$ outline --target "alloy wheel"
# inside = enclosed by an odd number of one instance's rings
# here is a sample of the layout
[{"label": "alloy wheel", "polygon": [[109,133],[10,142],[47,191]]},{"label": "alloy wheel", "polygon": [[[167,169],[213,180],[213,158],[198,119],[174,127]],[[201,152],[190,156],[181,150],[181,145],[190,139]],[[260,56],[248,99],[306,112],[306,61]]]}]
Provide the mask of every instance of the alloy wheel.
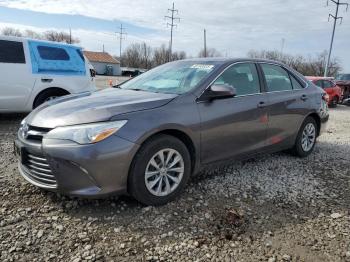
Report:
[{"label": "alloy wheel", "polygon": [[183,158],[179,152],[175,150],[170,148],[166,148],[159,151],[151,158],[147,165],[145,173],[145,184],[148,190],[152,195],[159,196],[167,196],[173,192],[180,184],[184,174],[185,167]]},{"label": "alloy wheel", "polygon": [[314,124],[312,123],[308,123],[305,127],[302,134],[301,143],[302,149],[306,152],[310,151],[313,147],[315,143],[316,137],[316,129]]}]

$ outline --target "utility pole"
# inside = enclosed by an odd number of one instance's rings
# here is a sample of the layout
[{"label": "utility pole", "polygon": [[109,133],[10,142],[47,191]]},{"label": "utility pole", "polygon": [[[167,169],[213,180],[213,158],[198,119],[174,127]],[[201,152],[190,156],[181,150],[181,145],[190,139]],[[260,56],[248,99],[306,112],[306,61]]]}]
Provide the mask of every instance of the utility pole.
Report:
[{"label": "utility pole", "polygon": [[281,56],[283,56],[283,54],[285,43],[285,38],[282,38],[281,41],[281,52],[280,50]]},{"label": "utility pole", "polygon": [[167,60],[171,61],[172,54],[172,50],[173,34],[173,28],[178,26],[176,25],[178,24],[174,24],[174,20],[179,22],[180,20],[180,18],[178,17],[174,17],[174,13],[178,14],[178,10],[174,8],[174,3],[173,1],[172,8],[167,10],[169,11],[167,12],[171,12],[171,16],[165,16],[165,19],[170,19],[170,24],[168,21],[167,26],[169,26],[171,30],[171,35],[169,47],[169,59]]},{"label": "utility pole", "polygon": [[72,35],[71,28],[69,28],[69,44],[72,44]]},{"label": "utility pole", "polygon": [[207,52],[206,37],[206,29],[204,29],[204,57],[207,57]]},{"label": "utility pole", "polygon": [[119,59],[121,59],[122,53],[122,40],[123,40],[126,38],[122,35],[127,35],[126,31],[125,33],[126,27],[125,29],[121,23],[119,30],[120,28],[120,31],[116,33],[119,34],[120,46],[119,45],[120,49],[120,55]]},{"label": "utility pole", "polygon": [[[333,26],[333,28],[330,46],[328,54],[328,58],[326,64],[324,75],[324,77],[327,77],[329,69],[329,67],[333,45],[334,38],[336,26],[339,18],[342,24],[343,17],[340,17],[338,16],[339,6],[341,6],[345,5],[346,7],[346,12],[348,9],[349,4],[344,2],[340,2],[340,0],[331,0],[335,5],[336,3],[336,11],[335,16],[331,14],[329,14],[328,21],[329,21],[331,17],[334,21]],[[329,1],[327,0],[327,7],[328,5]]]}]

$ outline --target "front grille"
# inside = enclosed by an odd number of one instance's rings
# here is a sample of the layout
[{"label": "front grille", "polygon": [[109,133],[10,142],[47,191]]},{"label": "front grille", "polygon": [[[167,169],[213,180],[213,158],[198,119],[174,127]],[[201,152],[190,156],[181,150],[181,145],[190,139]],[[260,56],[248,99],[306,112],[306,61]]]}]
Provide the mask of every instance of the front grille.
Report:
[{"label": "front grille", "polygon": [[24,173],[32,180],[42,185],[47,187],[54,188],[57,186],[57,182],[55,177],[52,173],[52,171],[49,164],[46,159],[42,156],[30,153],[24,152],[22,153],[24,154],[23,159]]}]

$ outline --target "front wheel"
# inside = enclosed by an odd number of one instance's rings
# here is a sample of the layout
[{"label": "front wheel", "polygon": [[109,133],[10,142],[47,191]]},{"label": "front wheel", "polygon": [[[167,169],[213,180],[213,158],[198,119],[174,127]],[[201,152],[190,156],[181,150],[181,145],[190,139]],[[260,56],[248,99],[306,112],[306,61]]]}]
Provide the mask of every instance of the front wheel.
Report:
[{"label": "front wheel", "polygon": [[191,160],[189,152],[187,148],[182,141],[174,137],[166,135],[161,135],[146,142],[141,148],[134,158],[129,175],[128,184],[129,193],[138,201],[146,205],[162,205],[168,203],[178,196],[183,189],[190,175],[191,169]]},{"label": "front wheel", "polygon": [[53,89],[49,89],[42,92],[37,96],[35,100],[33,105],[33,109],[37,108],[37,107],[46,102],[54,99],[58,97],[63,96],[69,94],[67,91],[61,89],[57,89],[55,88]]},{"label": "front wheel", "polygon": [[305,157],[309,155],[313,150],[316,143],[317,133],[318,132],[317,125],[315,119],[311,117],[307,117],[303,123],[298,133],[295,143],[294,147],[292,149],[292,153],[297,156],[301,157]]}]

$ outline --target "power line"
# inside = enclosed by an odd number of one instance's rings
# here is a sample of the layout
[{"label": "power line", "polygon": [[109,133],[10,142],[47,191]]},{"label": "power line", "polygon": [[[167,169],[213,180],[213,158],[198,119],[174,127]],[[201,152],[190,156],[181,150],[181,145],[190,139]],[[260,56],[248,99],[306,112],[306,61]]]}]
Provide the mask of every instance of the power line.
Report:
[{"label": "power line", "polygon": [[126,38],[122,35],[127,35],[126,31],[125,33],[126,27],[125,29],[121,23],[119,30],[120,28],[120,31],[116,33],[119,34],[120,46],[119,44],[120,50],[120,57],[119,57],[121,60],[122,52],[122,40],[123,40]]},{"label": "power line", "polygon": [[172,8],[167,10],[169,11],[167,12],[171,12],[171,16],[165,16],[165,19],[170,19],[171,23],[167,22],[167,26],[170,26],[171,30],[171,35],[169,47],[169,61],[171,61],[172,54],[172,50],[173,34],[173,28],[178,26],[176,25],[178,24],[174,24],[174,21],[180,21],[180,18],[178,17],[174,17],[174,13],[178,14],[178,10],[174,8],[174,3],[173,1]]},{"label": "power line", "polygon": [[[342,23],[343,17],[340,17],[338,16],[339,6],[343,6],[346,5],[346,12],[348,9],[349,4],[345,2],[340,2],[340,0],[334,1],[336,0],[331,0],[335,5],[336,3],[336,11],[335,16],[331,14],[329,14],[328,21],[329,21],[331,17],[334,21],[332,34],[330,46],[328,54],[328,58],[327,60],[325,69],[324,76],[327,77],[328,73],[331,56],[331,52],[332,52],[334,38],[336,26],[339,18],[341,23]],[[329,2],[328,0],[327,0],[327,7]]]}]

